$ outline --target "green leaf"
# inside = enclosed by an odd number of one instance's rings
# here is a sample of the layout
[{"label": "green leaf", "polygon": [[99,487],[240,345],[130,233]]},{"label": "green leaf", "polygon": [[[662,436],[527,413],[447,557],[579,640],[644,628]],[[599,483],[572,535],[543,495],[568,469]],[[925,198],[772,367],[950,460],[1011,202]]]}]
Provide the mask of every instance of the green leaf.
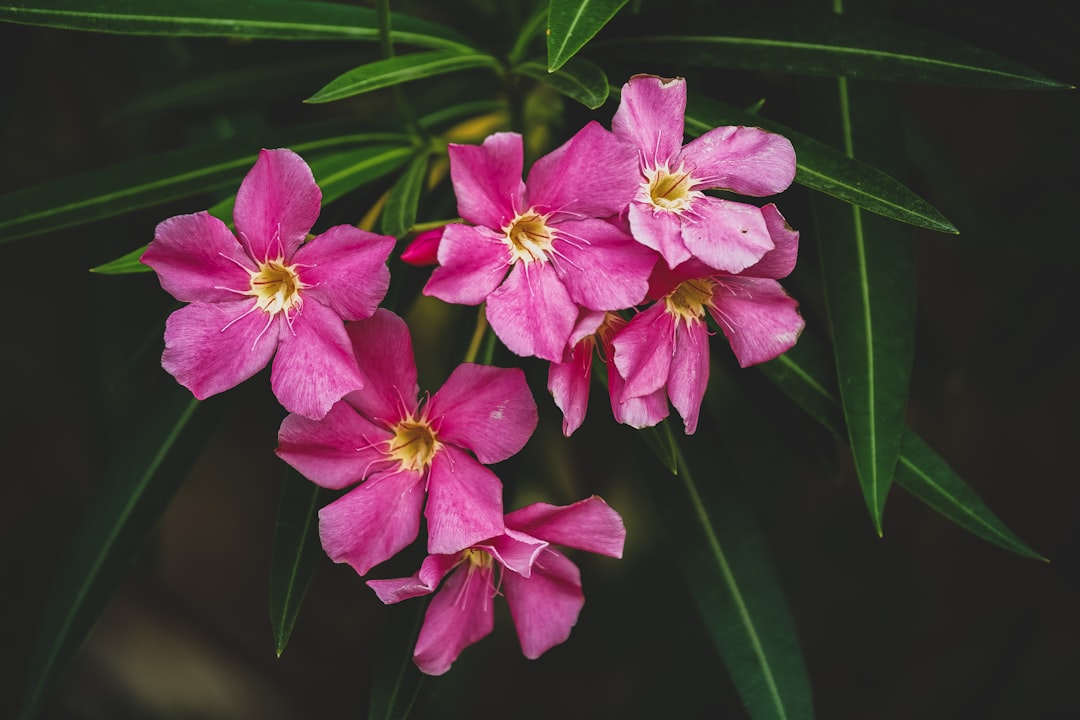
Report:
[{"label": "green leaf", "polygon": [[418,696],[424,677],[412,660],[413,651],[430,598],[423,598],[415,602],[386,606],[387,619],[373,674],[371,698],[368,716],[369,720],[403,720],[408,717]]},{"label": "green leaf", "polygon": [[305,101],[309,103],[321,103],[334,101],[398,84],[472,68],[485,67],[498,68],[498,61],[493,57],[484,53],[451,51],[433,51],[400,55],[359,66],[337,77]]},{"label": "green leaf", "polygon": [[285,649],[299,613],[303,600],[322,555],[318,531],[317,510],[329,500],[326,491],[310,482],[290,468],[286,469],[275,527],[271,561],[269,591],[270,617],[276,652],[279,657]]},{"label": "green leaf", "polygon": [[148,272],[152,272],[152,268],[143,264],[140,260],[148,245],[144,245],[114,260],[92,268],[90,271],[96,273],[110,275],[116,275]]},{"label": "green leaf", "polygon": [[384,234],[400,237],[407,233],[416,221],[420,193],[425,181],[430,157],[426,151],[415,156],[395,183],[388,198],[381,219],[381,229]]},{"label": "green leaf", "polygon": [[1072,87],[1014,62],[953,38],[890,21],[835,14],[808,15],[760,13],[748,21],[728,21],[724,35],[622,37],[594,45],[595,53],[638,61],[643,57],[661,57],[670,63],[774,72],[1011,89],[1063,89]]},{"label": "green leaf", "polygon": [[45,695],[80,646],[191,467],[221,407],[218,401],[205,403],[199,423],[192,420],[200,405],[187,390],[166,379],[156,397],[147,398],[134,422],[129,444],[117,449],[102,486],[81,527],[72,538],[67,555],[62,559],[43,610],[38,640],[30,661],[21,719],[26,720],[34,716]]},{"label": "green leaf", "polygon": [[331,129],[341,129],[338,124],[332,126],[318,125],[257,138],[247,137],[222,143],[202,145],[162,154],[137,158],[103,169],[34,186],[0,197],[0,242],[8,241],[78,225],[192,195],[235,188],[256,160],[258,147],[290,147],[299,153],[342,150],[366,143],[396,141],[407,147],[409,141],[406,136],[388,133],[328,135]]},{"label": "green leaf", "polygon": [[941,232],[958,233],[954,225],[935,208],[891,176],[806,135],[797,132],[781,124],[710,99],[691,92],[684,124],[689,135],[698,136],[719,125],[741,125],[756,126],[784,135],[793,143],[797,161],[795,182],[882,216],[917,226]]},{"label": "green leaf", "polygon": [[[765,541],[753,522],[751,512],[716,471],[717,462],[710,448],[687,445],[689,453],[696,448],[701,454],[689,465],[666,422],[657,429],[668,434],[677,454],[678,482],[647,482],[665,525],[680,551],[675,554],[713,640],[752,719],[777,719],[813,718],[812,697],[793,622],[780,583],[774,572]],[[709,475],[696,477],[690,466],[713,468]]]},{"label": "green leaf", "polygon": [[[256,2],[222,2],[218,0],[99,0],[89,5],[83,0],[25,0],[0,4],[0,21],[67,29],[109,33],[201,37],[237,37],[288,40],[354,40],[378,42],[379,35],[375,12],[371,9],[327,2],[278,0],[260,0]],[[392,14],[393,41],[422,47],[469,49],[469,41],[445,26],[406,15]]]},{"label": "green leaf", "polygon": [[560,93],[592,109],[597,109],[605,103],[609,94],[609,83],[606,75],[600,67],[582,58],[573,58],[556,72],[549,72],[544,64],[538,61],[527,61],[514,68],[516,72],[546,83]]},{"label": "green leaf", "polygon": [[559,69],[569,60],[605,26],[625,4],[628,0],[550,0],[549,7],[547,44],[548,70],[553,72]]},{"label": "green leaf", "polygon": [[[942,515],[981,538],[1019,555],[1037,559],[1045,559],[1022,541],[984,504],[973,490],[910,428],[905,428],[900,457],[894,481]],[[796,346],[785,354],[759,367],[780,389],[831,432],[841,437],[846,434],[831,362],[825,347],[805,331]]]}]

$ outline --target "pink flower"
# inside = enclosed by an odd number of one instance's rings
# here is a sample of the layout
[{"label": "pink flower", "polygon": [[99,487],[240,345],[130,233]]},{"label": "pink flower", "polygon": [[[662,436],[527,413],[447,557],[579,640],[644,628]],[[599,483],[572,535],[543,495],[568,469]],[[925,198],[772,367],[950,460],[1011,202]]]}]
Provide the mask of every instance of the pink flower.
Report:
[{"label": "pink flower", "polygon": [[[671,270],[658,264],[649,294],[659,300],[638,315],[612,340],[616,370],[624,382],[621,399],[622,403],[637,398],[655,399],[664,389],[683,420],[686,434],[695,432],[709,373],[709,337],[704,315],[711,314],[726,336],[742,368],[773,359],[793,346],[805,325],[795,302],[775,280],[787,276],[795,266],[799,233],[789,228],[773,205],[761,208],[775,248],[757,263],[738,274],[720,273],[693,259]],[[634,418],[628,423],[636,427],[654,426],[665,414],[650,413]]]},{"label": "pink flower", "polygon": [[439,391],[422,404],[417,400],[416,368],[408,328],[401,318],[381,308],[369,319],[347,325],[356,358],[369,382],[363,391],[351,393],[318,422],[293,414],[282,422],[276,454],[319,486],[338,490],[365,481],[320,511],[320,535],[325,552],[336,562],[348,562],[362,575],[411,543],[418,535],[425,495],[429,553],[453,553],[503,532],[502,484],[483,464],[501,461],[521,450],[537,424],[537,410],[521,370],[466,364],[457,367]]},{"label": "pink flower", "polygon": [[637,147],[640,163],[639,189],[627,212],[632,233],[638,241],[660,253],[672,269],[694,256],[714,269],[737,274],[757,261],[774,247],[763,216],[757,206],[706,196],[702,191],[711,187],[751,196],[771,195],[787,188],[795,176],[795,155],[791,144],[785,137],[753,127],[717,127],[683,146],[686,83],[682,78],[669,79],[639,74],[623,86],[620,104],[611,124],[615,134]]},{"label": "pink flower", "polygon": [[[536,503],[506,515],[505,532],[454,554],[434,554],[427,557],[416,574],[408,578],[367,581],[383,603],[388,604],[433,593],[443,579],[449,577],[430,603],[414,651],[414,660],[421,672],[439,676],[447,671],[463,649],[488,635],[494,627],[493,598],[503,589],[524,655],[532,660],[568,638],[584,603],[579,569],[563,555],[549,546],[551,542],[616,558],[621,557],[626,531],[618,514],[597,495],[565,507]],[[495,580],[495,565],[501,567],[501,583]]]},{"label": "pink flower", "polygon": [[321,193],[306,163],[289,149],[262,150],[256,163],[244,179],[237,194],[234,213],[238,239],[223,222],[205,212],[173,217],[161,223],[141,260],[156,271],[163,289],[187,304],[167,318],[162,366],[199,399],[220,393],[251,377],[273,360],[271,383],[275,395],[287,410],[314,418],[323,417],[337,400],[364,385],[342,322],[369,317],[388,289],[389,272],[385,264],[395,239],[342,225],[330,229],[307,243],[303,241],[319,216]]},{"label": "pink flower", "polygon": [[437,253],[446,225],[420,232],[409,244],[401,255],[402,261],[415,266],[437,265]]},{"label": "pink flower", "polygon": [[580,306],[592,310],[615,310],[632,306],[643,299],[655,255],[636,243],[620,224],[604,220],[622,212],[637,189],[638,176],[633,149],[592,121],[562,146],[533,164],[526,183],[522,182],[523,153],[521,136],[510,132],[491,135],[479,146],[450,144],[451,174],[461,217],[475,225],[447,225],[438,249],[438,264],[423,292],[449,302],[470,305],[486,302],[487,318],[498,337],[513,353],[560,361]]}]

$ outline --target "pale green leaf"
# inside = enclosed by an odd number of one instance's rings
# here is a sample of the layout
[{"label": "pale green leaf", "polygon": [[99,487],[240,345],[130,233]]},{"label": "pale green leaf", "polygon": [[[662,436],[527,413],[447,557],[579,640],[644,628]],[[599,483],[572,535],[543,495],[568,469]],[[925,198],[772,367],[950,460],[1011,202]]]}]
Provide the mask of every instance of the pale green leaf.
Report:
[{"label": "pale green leaf", "polygon": [[548,70],[554,72],[564,65],[610,21],[625,4],[628,0],[550,0],[549,7],[547,44]]},{"label": "pale green leaf", "polygon": [[433,51],[401,55],[377,61],[360,66],[337,77],[305,101],[309,103],[321,103],[334,101],[398,84],[479,67],[498,68],[498,61],[493,57],[483,53],[451,51]]}]

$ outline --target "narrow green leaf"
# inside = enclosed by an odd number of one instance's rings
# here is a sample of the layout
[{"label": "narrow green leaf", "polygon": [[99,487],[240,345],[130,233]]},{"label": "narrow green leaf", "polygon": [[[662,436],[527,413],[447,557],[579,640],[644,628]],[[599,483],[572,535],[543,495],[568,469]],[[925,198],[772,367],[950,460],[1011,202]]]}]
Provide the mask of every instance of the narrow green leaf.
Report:
[{"label": "narrow green leaf", "polygon": [[360,66],[337,77],[305,101],[309,103],[321,103],[333,101],[407,82],[478,67],[498,68],[498,61],[493,57],[484,53],[452,51],[433,51],[401,55],[377,61]]},{"label": "narrow green leaf", "polygon": [[105,481],[82,526],[72,539],[67,555],[62,559],[42,613],[38,641],[30,661],[23,706],[19,718],[26,720],[33,717],[51,686],[82,643],[186,475],[212,426],[211,419],[219,413],[219,401],[206,403],[198,423],[192,421],[199,403],[183,388],[167,380],[155,396],[140,406],[142,417],[136,418],[128,445],[117,450],[116,456],[106,473]]},{"label": "narrow green leaf", "polygon": [[[790,612],[763,538],[752,520],[752,513],[717,472],[716,458],[709,448],[692,446],[687,440],[688,453],[696,448],[701,453],[692,464],[694,468],[712,467],[707,478],[692,470],[673,435],[670,439],[677,454],[678,482],[647,483],[667,529],[680,550],[676,555],[708,630],[752,719],[793,719],[814,717],[811,691]],[[671,434],[666,422],[657,430]]]},{"label": "narrow green leaf", "polygon": [[812,138],[783,125],[691,92],[684,124],[689,135],[698,136],[719,125],[742,125],[757,126],[783,135],[791,141],[796,152],[797,164],[795,182],[882,216],[917,226],[941,232],[958,233],[954,225],[935,208],[891,176]]},{"label": "narrow green leaf", "polygon": [[[1037,559],[1045,559],[1022,541],[998,518],[946,463],[909,428],[905,428],[900,457],[895,476],[896,483],[922,500],[930,507],[975,535],[1019,555]],[[831,360],[824,346],[805,331],[798,344],[784,355],[759,367],[780,389],[825,427],[838,436],[846,436]]]},{"label": "narrow green leaf", "polygon": [[145,244],[140,247],[116,259],[98,266],[91,268],[90,272],[108,275],[117,275],[148,272],[153,272],[150,267],[141,263],[140,259],[147,247]]},{"label": "narrow green leaf", "polygon": [[538,61],[527,61],[514,68],[517,72],[550,85],[553,89],[591,109],[597,109],[605,103],[609,94],[609,83],[606,75],[600,67],[582,58],[573,58],[555,72],[549,72],[544,64]]},{"label": "narrow green leaf", "polygon": [[429,161],[428,152],[423,152],[413,158],[391,190],[381,220],[381,229],[384,234],[400,237],[407,233],[416,220],[420,194],[426,178]]},{"label": "narrow green leaf", "polygon": [[389,133],[329,135],[330,129],[341,129],[337,124],[332,126],[318,125],[256,138],[249,137],[138,158],[103,169],[26,188],[0,197],[0,243],[114,216],[140,208],[202,193],[236,188],[257,157],[257,147],[289,147],[302,154],[321,151],[338,151],[373,142],[398,142],[404,147],[410,142],[406,136]]},{"label": "narrow green leaf", "polygon": [[[376,42],[380,39],[373,9],[329,2],[277,0],[260,0],[256,2],[222,2],[218,0],[102,0],[89,4],[82,0],[25,0],[0,3],[0,21],[76,30],[122,34],[203,37],[238,37],[289,40],[355,40]],[[467,39],[447,27],[405,15],[393,14],[393,41],[422,47],[467,49],[470,45]]]},{"label": "narrow green leaf", "polygon": [[596,44],[595,52],[614,57],[636,60],[642,57],[663,57],[669,62],[710,67],[722,67],[774,72],[1009,89],[1063,89],[1071,87],[1024,66],[953,38],[894,22],[847,15],[824,14],[808,15],[759,13],[749,20],[727,22],[724,35],[622,37]]},{"label": "narrow green leaf", "polygon": [[550,0],[549,7],[547,44],[548,66],[550,73],[558,70],[588,43],[617,13],[626,4],[627,0]]},{"label": "narrow green leaf", "polygon": [[270,618],[276,653],[280,657],[287,644],[300,610],[301,606],[322,554],[318,531],[317,510],[329,500],[325,490],[307,480],[291,469],[286,469],[275,527],[271,561],[269,589]]},{"label": "narrow green leaf", "polygon": [[423,598],[414,602],[387,606],[385,610],[387,617],[372,680],[372,690],[368,716],[369,720],[405,720],[409,716],[421,689],[423,676],[412,660],[413,651],[430,598]]}]

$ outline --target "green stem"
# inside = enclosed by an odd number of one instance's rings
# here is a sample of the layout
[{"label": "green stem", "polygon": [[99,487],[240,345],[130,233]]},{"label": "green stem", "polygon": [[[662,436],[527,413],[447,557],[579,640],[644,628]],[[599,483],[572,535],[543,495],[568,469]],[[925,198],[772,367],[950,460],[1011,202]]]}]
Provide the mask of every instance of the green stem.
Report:
[{"label": "green stem", "polygon": [[[376,11],[380,42],[380,49],[383,59],[389,59],[395,56],[391,26],[391,16],[389,8],[389,0],[376,0]],[[415,138],[426,140],[427,134],[423,127],[418,120],[400,85],[393,85],[391,89],[396,106],[404,118],[407,126]]]}]

